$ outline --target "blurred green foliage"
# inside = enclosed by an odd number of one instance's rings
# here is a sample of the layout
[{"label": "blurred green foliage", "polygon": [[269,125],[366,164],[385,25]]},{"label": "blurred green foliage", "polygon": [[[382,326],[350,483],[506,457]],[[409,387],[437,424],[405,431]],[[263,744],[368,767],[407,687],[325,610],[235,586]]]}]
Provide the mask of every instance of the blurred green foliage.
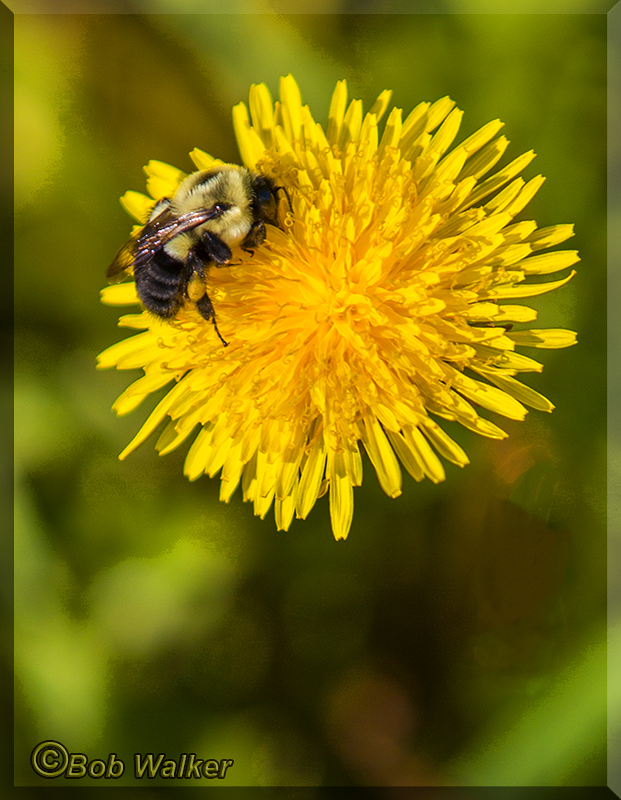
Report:
[{"label": "blurred green foliage", "polygon": [[[35,743],[48,738],[99,759],[114,751],[130,765],[135,752],[236,760],[224,782],[235,785],[344,785],[349,784],[592,785],[605,783],[605,665],[601,646],[605,621],[605,17],[596,15],[333,15],[27,15],[16,17],[16,547],[17,783],[38,784],[28,760]],[[466,113],[459,141],[493,118],[503,119],[511,143],[506,161],[533,147],[539,156],[525,177],[542,172],[549,179],[522,216],[544,225],[574,221],[582,260],[577,277],[560,291],[535,300],[542,326],[578,330],[580,344],[566,351],[538,351],[546,370],[527,381],[557,404],[550,417],[533,411],[524,423],[503,424],[511,438],[499,444],[449,426],[473,462],[463,472],[448,464],[445,484],[405,482],[403,496],[391,501],[380,489],[367,461],[349,540],[337,544],[331,537],[326,497],[287,533],[276,532],[272,517],[259,521],[237,493],[228,506],[218,502],[218,479],[188,483],[182,476],[183,451],[159,459],[147,443],[122,464],[115,459],[151,409],[117,420],[109,407],[133,376],[94,370],[95,355],[120,337],[115,310],[98,304],[105,269],[131,227],[116,199],[127,189],[144,190],[141,166],[154,157],[190,171],[189,152],[197,146],[225,160],[238,160],[230,119],[231,106],[246,98],[250,84],[265,81],[276,97],[279,77],[292,71],[317,120],[325,123],[333,85],[342,77],[367,109],[382,89],[393,88],[393,103],[405,109],[449,94]]]}]

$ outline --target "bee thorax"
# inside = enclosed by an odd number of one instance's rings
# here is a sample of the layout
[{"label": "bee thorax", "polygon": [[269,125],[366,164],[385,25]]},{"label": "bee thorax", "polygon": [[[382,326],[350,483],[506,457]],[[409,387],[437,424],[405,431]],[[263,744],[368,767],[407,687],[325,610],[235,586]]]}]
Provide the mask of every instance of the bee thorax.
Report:
[{"label": "bee thorax", "polygon": [[219,236],[224,242],[230,246],[234,246],[242,242],[249,233],[251,226],[251,219],[248,212],[244,213],[239,209],[232,209],[223,216],[220,226],[220,220],[214,221],[214,225],[210,227],[211,231]]}]

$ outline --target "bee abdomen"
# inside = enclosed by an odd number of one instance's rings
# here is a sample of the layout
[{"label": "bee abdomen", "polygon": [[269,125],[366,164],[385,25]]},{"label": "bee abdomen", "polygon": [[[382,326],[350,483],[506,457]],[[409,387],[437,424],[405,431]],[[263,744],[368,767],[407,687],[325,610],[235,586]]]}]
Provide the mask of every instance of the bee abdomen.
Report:
[{"label": "bee abdomen", "polygon": [[184,264],[170,256],[163,250],[159,250],[154,256],[148,268],[135,272],[135,278],[137,292],[142,302],[147,309],[162,317],[169,318],[175,315],[181,304],[186,281]]}]

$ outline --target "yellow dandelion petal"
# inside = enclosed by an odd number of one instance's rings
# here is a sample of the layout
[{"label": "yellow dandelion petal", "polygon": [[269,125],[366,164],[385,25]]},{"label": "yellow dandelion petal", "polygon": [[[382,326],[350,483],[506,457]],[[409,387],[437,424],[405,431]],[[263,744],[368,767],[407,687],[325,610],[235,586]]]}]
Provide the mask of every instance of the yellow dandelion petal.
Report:
[{"label": "yellow dandelion petal", "polygon": [[[361,148],[360,152],[366,157],[372,158],[378,146],[378,128],[376,114],[368,113],[364,117],[360,131],[359,137],[362,145],[366,144],[366,148]],[[363,186],[368,185],[367,176],[363,176],[360,180],[360,193],[364,190]]]},{"label": "yellow dandelion petal", "polygon": [[[123,315],[119,318],[118,325],[120,327],[142,330],[148,329],[150,321],[148,313],[144,313],[137,314],[129,314]],[[122,286],[131,288],[135,299],[128,301],[138,304],[140,301],[135,290],[135,284],[125,284]]]},{"label": "yellow dandelion petal", "polygon": [[442,428],[430,418],[426,418],[421,425],[421,429],[430,442],[440,454],[450,462],[462,467],[468,464],[469,460],[466,454],[460,446],[450,438]]},{"label": "yellow dandelion petal", "polygon": [[186,176],[186,173],[171,165],[157,160],[150,160],[144,168],[144,172],[147,174],[148,178],[155,178],[167,182],[170,187],[170,191],[173,191]]},{"label": "yellow dandelion petal", "polygon": [[134,284],[130,284],[119,284],[108,286],[101,290],[100,294],[101,302],[107,305],[116,306],[122,306],[140,303]]},{"label": "yellow dandelion petal", "polygon": [[242,103],[240,103],[233,108],[233,124],[236,137],[242,160],[247,167],[254,169],[258,161],[262,156],[266,149],[258,133],[252,128],[246,106]]},{"label": "yellow dandelion petal", "polygon": [[555,245],[567,240],[574,235],[574,226],[571,224],[562,224],[536,230],[529,236],[527,241],[531,243],[533,250],[544,249]]},{"label": "yellow dandelion petal", "polygon": [[497,305],[498,311],[494,318],[497,323],[509,322],[526,323],[536,320],[538,316],[536,310],[530,308],[525,306],[513,305]]},{"label": "yellow dandelion petal", "polygon": [[499,299],[507,298],[508,299],[537,296],[554,290],[566,284],[576,274],[574,270],[566,278],[551,282],[531,284],[526,284],[518,286],[515,285],[503,284],[497,287],[493,287],[485,291],[482,296]]},{"label": "yellow dandelion petal", "polygon": [[541,372],[543,365],[524,355],[516,352],[507,350],[501,351],[495,348],[484,345],[477,345],[475,349],[479,359],[479,363],[476,367],[477,372],[488,374],[507,374],[514,375],[520,372]]},{"label": "yellow dandelion petal", "polygon": [[359,139],[363,116],[362,109],[362,101],[355,100],[350,103],[340,128],[337,144],[340,150],[344,150],[350,142],[354,143]]},{"label": "yellow dandelion petal", "polygon": [[280,97],[284,131],[285,135],[290,142],[298,141],[301,137],[302,117],[302,107],[300,89],[291,74],[280,79]]},{"label": "yellow dandelion petal", "polygon": [[500,159],[509,145],[509,141],[506,137],[502,136],[497,139],[484,146],[478,153],[468,160],[459,176],[463,179],[468,177],[472,177],[477,180],[487,173]]},{"label": "yellow dandelion petal", "polygon": [[418,482],[422,481],[425,477],[425,472],[421,463],[422,459],[418,455],[416,448],[412,447],[403,434],[387,430],[386,434],[395,453],[401,463],[412,477]]},{"label": "yellow dandelion petal", "polygon": [[[121,315],[119,324],[138,332],[104,351],[98,358],[98,368],[142,369],[145,374],[126,389],[113,406],[118,415],[130,413],[155,391],[168,390],[120,457],[124,458],[163,424],[155,447],[162,456],[190,440],[183,471],[190,480],[220,474],[220,499],[228,503],[237,488],[261,518],[273,507],[277,529],[288,530],[294,517],[305,519],[319,499],[327,493],[334,537],[346,539],[352,525],[354,488],[363,484],[362,445],[384,491],[393,498],[402,493],[402,467],[416,481],[445,481],[442,459],[463,468],[469,457],[444,429],[443,419],[496,441],[508,435],[484,413],[522,421],[529,408],[550,413],[554,404],[517,378],[540,372],[543,364],[518,351],[520,347],[548,349],[572,346],[577,338],[571,330],[514,328],[534,322],[538,314],[519,300],[556,290],[573,277],[574,271],[546,283],[535,276],[561,272],[580,261],[576,250],[541,253],[573,236],[573,225],[561,224],[539,229],[534,221],[513,221],[544,183],[541,175],[526,181],[519,175],[535,156],[531,150],[492,172],[509,144],[495,119],[453,147],[463,115],[450,98],[421,103],[405,116],[400,108],[389,108],[390,91],[383,91],[366,114],[360,99],[349,100],[346,81],[338,82],[330,102],[326,131],[316,122],[292,75],[282,78],[275,103],[264,83],[251,86],[248,103],[233,107],[233,124],[243,163],[271,180],[279,217],[267,216],[265,242],[248,228],[206,227],[214,239],[229,238],[233,255],[226,268],[205,270],[204,280],[195,267],[175,316],[166,320],[148,311]],[[148,195],[127,191],[121,202],[136,221],[134,237],[146,223],[157,200],[175,195],[186,174],[169,165],[153,160],[146,166]],[[133,280],[103,289],[101,301],[114,307],[141,302]],[[198,170],[234,168],[195,147],[190,156]],[[211,299],[223,345],[210,318],[199,311],[202,296]],[[156,257],[142,250],[141,270],[156,269]],[[201,234],[192,227],[182,232],[191,247]],[[129,249],[128,274],[135,257]]]},{"label": "yellow dandelion petal", "polygon": [[241,479],[244,467],[244,463],[241,457],[241,445],[239,444],[229,450],[225,461],[222,468],[220,491],[220,500],[228,503],[231,497],[237,488]]},{"label": "yellow dandelion petal", "polygon": [[525,185],[523,178],[517,178],[491,199],[485,204],[484,209],[487,213],[491,213],[503,211],[510,213],[509,209],[514,201],[520,195]]},{"label": "yellow dandelion petal", "polygon": [[486,124],[481,128],[466,139],[455,149],[459,150],[463,150],[467,153],[469,157],[478,151],[492,139],[500,130],[505,125],[500,120],[496,119]]},{"label": "yellow dandelion petal", "polygon": [[489,195],[497,191],[523,170],[535,157],[534,151],[530,151],[517,158],[493,176],[481,183],[470,195],[466,203],[462,204],[461,211],[473,206]]},{"label": "yellow dandelion petal", "polygon": [[382,428],[378,422],[366,416],[363,421],[363,427],[361,431],[361,437],[371,461],[377,473],[380,484],[385,492],[391,497],[396,497],[401,494],[402,476],[396,456]]},{"label": "yellow dandelion petal", "polygon": [[132,411],[143,401],[145,397],[163,387],[173,379],[173,376],[166,373],[153,373],[155,374],[146,375],[133,383],[119,396],[113,405],[113,409],[118,416],[122,416]]},{"label": "yellow dandelion petal", "polygon": [[332,98],[328,115],[328,125],[326,135],[329,142],[337,143],[345,115],[347,103],[347,85],[345,79],[338,82]]},{"label": "yellow dandelion petal", "polygon": [[559,251],[556,252],[530,257],[521,262],[519,266],[523,270],[525,274],[547,274],[559,271],[576,263],[580,260],[577,251]]},{"label": "yellow dandelion petal", "polygon": [[231,440],[225,440],[217,445],[212,442],[212,450],[207,459],[206,459],[204,471],[209,477],[213,477],[216,473],[222,469],[227,459],[231,446]]},{"label": "yellow dandelion petal", "polygon": [[108,348],[97,356],[97,366],[101,369],[105,369],[113,367],[120,368],[133,368],[130,366],[120,366],[129,360],[136,360],[139,365],[143,366],[153,360],[158,354],[158,349],[150,332],[145,333],[123,340]]},{"label": "yellow dandelion petal", "polygon": [[177,396],[185,391],[183,384],[179,383],[163,398],[150,415],[138,433],[122,452],[119,456],[119,460],[124,460],[127,456],[148,438],[157,428],[166,417]]},{"label": "yellow dandelion petal", "polygon": [[456,372],[452,378],[452,382],[456,389],[468,399],[489,410],[511,419],[522,420],[527,412],[521,403],[506,393],[486,384],[472,379]]},{"label": "yellow dandelion petal", "polygon": [[351,477],[346,468],[346,460],[342,452],[336,451],[332,455],[328,465],[330,510],[330,515],[333,533],[336,540],[347,538],[353,518],[353,487]]},{"label": "yellow dandelion petal", "polygon": [[296,505],[297,516],[303,519],[309,514],[318,497],[324,473],[326,461],[326,454],[322,437],[317,437],[311,447],[301,474]]},{"label": "yellow dandelion petal", "polygon": [[533,329],[529,330],[510,332],[506,335],[514,342],[522,346],[535,347],[545,349],[555,349],[568,347],[576,343],[577,339],[577,334],[572,331],[561,329],[556,329],[538,330]]},{"label": "yellow dandelion petal", "polygon": [[162,162],[152,160],[143,168],[147,176],[147,188],[151,197],[157,201],[165,197],[170,197],[176,190],[181,182],[187,177],[186,173],[172,166]]},{"label": "yellow dandelion petal", "polygon": [[195,426],[182,426],[179,430],[173,419],[171,420],[166,427],[156,442],[155,448],[159,455],[165,455],[171,452],[184,442],[191,433]]},{"label": "yellow dandelion petal", "polygon": [[295,500],[293,496],[289,496],[283,499],[276,498],[275,503],[275,518],[277,529],[285,531],[289,529],[295,513]]},{"label": "yellow dandelion petal", "polygon": [[276,470],[274,465],[269,463],[265,454],[257,450],[255,471],[256,479],[253,489],[253,493],[252,497],[255,515],[263,519],[271,507],[275,494]]},{"label": "yellow dandelion petal", "polygon": [[143,194],[135,191],[129,190],[121,197],[120,201],[126,211],[140,223],[142,224],[147,221],[155,204],[154,200]]},{"label": "yellow dandelion petal", "polygon": [[387,120],[379,146],[381,156],[387,148],[398,148],[402,130],[402,110],[397,108],[393,108]]},{"label": "yellow dandelion petal", "polygon": [[439,156],[443,155],[453,141],[459,129],[463,115],[462,111],[458,109],[453,109],[443,122],[439,129],[432,138],[429,144],[429,149]]},{"label": "yellow dandelion petal", "polygon": [[194,148],[189,155],[198,170],[204,170],[211,169],[219,165],[222,165],[224,162],[211,156],[198,148]]},{"label": "yellow dandelion petal", "polygon": [[550,412],[554,409],[554,405],[545,397],[531,388],[517,381],[513,377],[487,372],[484,375],[497,386],[501,389],[517,398],[522,403],[540,411]]},{"label": "yellow dandelion petal", "polygon": [[425,130],[429,131],[433,130],[448,116],[455,106],[455,102],[448,97],[444,97],[433,103],[430,105],[427,115],[427,124]]},{"label": "yellow dandelion petal", "polygon": [[191,480],[195,480],[204,473],[208,458],[212,448],[211,442],[212,438],[213,425],[206,425],[200,431],[189,450],[185,460],[184,469],[184,474]]},{"label": "yellow dandelion petal", "polygon": [[371,108],[370,107],[369,113],[375,115],[377,122],[381,119],[387,110],[392,94],[392,90],[384,90],[380,94]]},{"label": "yellow dandelion petal", "polygon": [[284,499],[293,494],[294,488],[298,486],[299,470],[303,454],[303,449],[299,446],[287,453],[280,472],[276,488],[277,499]]},{"label": "yellow dandelion petal", "polygon": [[403,431],[403,435],[411,453],[417,461],[424,475],[430,479],[434,483],[442,482],[446,476],[445,470],[436,454],[417,428],[406,426]]},{"label": "yellow dandelion petal", "polygon": [[274,111],[272,99],[268,89],[263,83],[259,85],[252,85],[249,94],[249,107],[253,127],[261,138],[262,142],[266,149],[273,146]]},{"label": "yellow dandelion petal", "polygon": [[427,102],[422,102],[414,108],[406,118],[402,127],[402,137],[399,141],[400,147],[403,148],[407,140],[414,141],[427,130],[427,124],[429,115],[429,111],[431,104]]},{"label": "yellow dandelion petal", "polygon": [[537,176],[525,184],[516,197],[510,204],[507,209],[509,213],[513,216],[517,215],[530,201],[539,190],[546,179],[542,176]]}]

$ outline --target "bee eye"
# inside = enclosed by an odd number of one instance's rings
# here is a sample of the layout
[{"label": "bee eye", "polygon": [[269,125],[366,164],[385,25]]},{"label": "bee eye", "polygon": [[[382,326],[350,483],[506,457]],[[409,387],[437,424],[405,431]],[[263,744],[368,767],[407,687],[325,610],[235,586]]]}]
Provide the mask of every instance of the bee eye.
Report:
[{"label": "bee eye", "polygon": [[271,201],[273,197],[271,190],[267,187],[262,187],[257,191],[256,196],[256,200],[260,206],[264,206],[268,205]]},{"label": "bee eye", "polygon": [[263,186],[259,186],[256,191],[253,204],[255,214],[258,218],[271,219],[276,216],[276,200],[273,192],[269,187]]}]

